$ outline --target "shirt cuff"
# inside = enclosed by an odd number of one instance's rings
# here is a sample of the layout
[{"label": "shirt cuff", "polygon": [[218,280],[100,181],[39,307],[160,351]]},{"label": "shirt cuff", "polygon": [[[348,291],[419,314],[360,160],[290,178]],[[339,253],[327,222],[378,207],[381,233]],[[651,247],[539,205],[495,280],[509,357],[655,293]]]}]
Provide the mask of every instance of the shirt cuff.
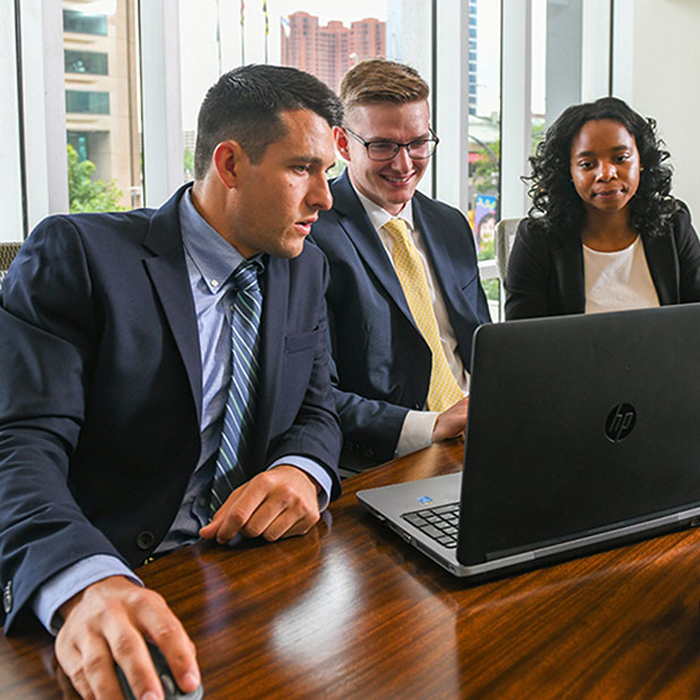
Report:
[{"label": "shirt cuff", "polygon": [[143,586],[143,582],[120,560],[115,556],[104,554],[98,554],[89,556],[64,569],[50,578],[40,586],[33,600],[33,609],[35,614],[44,627],[53,635],[57,634],[60,624],[57,613],[59,608],[71,598],[92,584],[111,576],[124,576],[137,585]]},{"label": "shirt cuff", "polygon": [[401,456],[432,445],[432,435],[439,413],[431,411],[409,411],[406,415],[397,443],[395,452],[395,456]]},{"label": "shirt cuff", "polygon": [[269,469],[282,465],[290,465],[300,469],[313,479],[319,487],[318,496],[318,503],[319,511],[323,512],[329,505],[332,488],[332,479],[326,470],[315,460],[297,455],[287,455],[280,458],[270,465]]}]

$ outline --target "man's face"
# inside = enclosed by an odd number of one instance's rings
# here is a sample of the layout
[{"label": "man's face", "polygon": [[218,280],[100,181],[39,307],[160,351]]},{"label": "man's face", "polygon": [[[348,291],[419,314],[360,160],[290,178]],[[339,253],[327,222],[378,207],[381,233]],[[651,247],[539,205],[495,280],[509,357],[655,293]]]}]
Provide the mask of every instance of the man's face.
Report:
[{"label": "man's face", "polygon": [[[361,193],[393,215],[397,215],[411,198],[427,167],[429,159],[411,159],[405,148],[401,148],[391,161],[374,161],[369,158],[365,147],[342,128],[337,128],[335,132],[336,146],[339,152],[348,163],[349,174],[354,187]],[[429,109],[427,101],[422,100],[400,104],[390,103],[371,103],[353,107],[347,117],[347,126],[365,141],[388,141],[406,143],[431,137],[429,126]]]},{"label": "man's face", "polygon": [[254,165],[246,157],[236,166],[236,203],[234,220],[230,222],[231,242],[246,259],[260,252],[284,258],[294,258],[302,252],[304,241],[317,217],[319,210],[331,208],[332,200],[327,180],[327,172],[335,163],[332,129],[323,118],[309,110],[295,110],[282,113],[281,118],[287,130],[285,138],[269,145],[262,160]]}]

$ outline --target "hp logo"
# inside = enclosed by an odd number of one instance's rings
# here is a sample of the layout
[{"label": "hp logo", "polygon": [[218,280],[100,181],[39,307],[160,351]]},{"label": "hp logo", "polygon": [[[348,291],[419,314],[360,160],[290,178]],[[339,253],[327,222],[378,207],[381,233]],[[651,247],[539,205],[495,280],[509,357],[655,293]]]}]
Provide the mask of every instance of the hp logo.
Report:
[{"label": "hp logo", "polygon": [[619,442],[625,439],[630,434],[636,423],[636,412],[632,405],[626,403],[622,403],[615,406],[608,415],[605,426],[605,432],[608,439],[612,442]]}]

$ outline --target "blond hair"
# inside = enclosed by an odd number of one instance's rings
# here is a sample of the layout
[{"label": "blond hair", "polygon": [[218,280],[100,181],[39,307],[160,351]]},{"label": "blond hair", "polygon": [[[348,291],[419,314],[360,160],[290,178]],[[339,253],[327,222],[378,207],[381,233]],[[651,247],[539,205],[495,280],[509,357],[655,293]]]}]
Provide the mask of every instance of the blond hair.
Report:
[{"label": "blond hair", "polygon": [[429,95],[429,86],[415,69],[407,65],[381,58],[372,58],[358,63],[344,74],[340,87],[340,97],[346,116],[355,106],[368,103],[387,102],[399,104],[427,99]]}]

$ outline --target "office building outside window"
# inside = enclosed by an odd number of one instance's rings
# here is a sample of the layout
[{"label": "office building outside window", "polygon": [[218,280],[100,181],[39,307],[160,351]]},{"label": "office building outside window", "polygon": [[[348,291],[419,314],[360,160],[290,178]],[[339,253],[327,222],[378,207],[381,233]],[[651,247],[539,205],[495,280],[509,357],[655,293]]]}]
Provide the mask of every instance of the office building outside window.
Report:
[{"label": "office building outside window", "polygon": [[66,120],[69,172],[70,208],[74,211],[89,211],[136,207],[142,204],[139,123],[136,0],[112,0],[108,2],[72,1],[63,2]]},{"label": "office building outside window", "polygon": [[344,73],[359,61],[374,57],[387,57],[412,63],[430,81],[430,49],[431,21],[430,4],[417,0],[358,0],[351,4],[329,3],[324,0],[313,0],[302,4],[295,0],[280,0],[274,3],[211,3],[205,6],[197,0],[180,0],[180,27],[183,141],[183,174],[185,180],[191,178],[196,126],[197,108],[207,88],[224,72],[245,63],[260,62],[292,66],[313,74],[337,92]]}]

